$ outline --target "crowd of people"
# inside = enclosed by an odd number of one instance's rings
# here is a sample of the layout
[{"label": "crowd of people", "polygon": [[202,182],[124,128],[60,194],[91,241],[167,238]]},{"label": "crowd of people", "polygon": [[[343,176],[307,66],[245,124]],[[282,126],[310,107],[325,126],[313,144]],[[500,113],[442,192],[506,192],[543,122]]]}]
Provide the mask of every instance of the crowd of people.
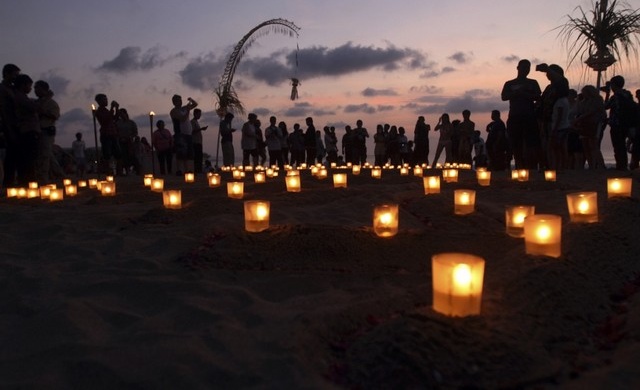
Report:
[{"label": "crowd of people", "polygon": [[[518,62],[516,78],[505,82],[500,97],[510,103],[506,124],[498,110],[491,111],[491,121],[486,128],[486,143],[472,119],[470,109],[462,110],[460,119],[451,119],[449,113],[442,113],[432,129],[424,116],[417,117],[412,141],[403,126],[378,124],[372,137],[374,165],[426,164],[437,165],[444,151],[444,163],[463,163],[495,170],[509,169],[513,165],[518,169],[604,169],[604,162],[600,147],[608,125],[617,169],[622,171],[640,167],[640,90],[636,91],[637,103],[629,91],[624,89],[625,79],[617,74],[601,88],[586,84],[578,91],[571,88],[562,68],[555,64],[538,64],[534,70],[545,73],[549,83],[543,91],[536,80],[528,78],[532,64],[526,59]],[[200,173],[207,169],[216,169],[204,158],[202,132],[208,128],[199,124],[202,113],[196,101],[189,97],[184,105],[181,95],[173,95],[170,113],[172,133],[163,120],[157,120],[150,144],[145,137],[139,137],[137,126],[126,110],[101,92],[95,96],[94,116],[99,124],[101,153],[100,166],[91,167],[114,175],[142,174],[145,160],[155,151],[161,175],[173,173],[173,161],[178,175],[188,172]],[[34,81],[13,64],[3,66],[0,88],[0,176],[4,187],[36,181],[45,182],[61,177],[65,173],[53,153],[57,121],[60,116],[60,109],[47,82],[43,80]],[[297,122],[290,128],[272,115],[265,130],[256,113],[250,113],[240,129],[240,145],[243,165],[294,165],[322,163],[341,163],[364,164],[368,157],[367,142],[371,136],[360,119],[353,128],[347,124],[339,140],[335,128],[329,125],[318,131],[311,116],[305,119],[305,129]],[[226,113],[220,120],[219,137],[224,166],[235,165],[233,113]],[[79,132],[71,147],[74,171],[81,177],[88,167],[84,141]],[[430,160],[429,132],[439,134],[434,158]],[[33,89],[36,98],[28,96]]]}]

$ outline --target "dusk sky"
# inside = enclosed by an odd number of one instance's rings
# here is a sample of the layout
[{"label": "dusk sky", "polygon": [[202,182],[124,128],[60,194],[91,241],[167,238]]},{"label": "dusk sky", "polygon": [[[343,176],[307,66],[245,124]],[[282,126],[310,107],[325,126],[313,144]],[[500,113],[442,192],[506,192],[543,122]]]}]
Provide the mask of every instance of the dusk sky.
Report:
[{"label": "dusk sky", "polygon": [[[149,136],[149,111],[157,112],[157,118],[167,119],[173,93],[196,99],[205,113],[202,124],[211,125],[205,136],[205,152],[214,153],[219,119],[214,115],[214,90],[233,47],[251,28],[268,19],[281,18],[294,22],[301,30],[298,38],[275,33],[259,37],[247,51],[235,75],[235,88],[247,111],[255,112],[266,122],[271,114],[286,122],[290,129],[295,122],[303,124],[305,116],[313,116],[317,127],[335,125],[340,138],[346,124],[354,125],[359,117],[372,134],[377,123],[388,123],[406,127],[411,140],[417,115],[425,115],[432,127],[441,113],[448,112],[455,120],[463,109],[470,109],[478,130],[484,131],[491,109],[500,109],[505,120],[508,104],[499,100],[503,82],[514,77],[517,60],[528,57],[533,63],[556,63],[567,69],[567,54],[555,28],[565,22],[567,14],[577,15],[576,5],[591,9],[590,1],[544,0],[524,2],[509,0],[478,1],[474,0],[431,1],[419,0],[387,1],[377,0],[333,1],[275,0],[260,2],[241,0],[232,2],[193,0],[178,2],[138,0],[114,0],[107,2],[76,0],[53,2],[46,0],[15,1],[0,14],[1,63],[14,63],[34,79],[48,80],[63,111],[56,143],[68,148],[76,131],[83,131],[88,145],[94,145],[90,106],[96,93],[103,92],[126,108],[138,124],[141,135]],[[595,84],[595,74],[578,62],[566,71],[572,88],[578,89],[586,83]],[[628,89],[640,88],[638,66],[621,60],[621,65],[609,71],[607,78],[617,73],[625,75]],[[290,101],[290,77],[300,78],[299,100]],[[543,73],[531,72],[543,88],[548,83]],[[234,127],[239,128],[245,117],[235,118]],[[634,8],[640,7],[640,0],[627,1]],[[294,61],[299,46],[297,69]],[[234,144],[239,151],[239,134]]]}]

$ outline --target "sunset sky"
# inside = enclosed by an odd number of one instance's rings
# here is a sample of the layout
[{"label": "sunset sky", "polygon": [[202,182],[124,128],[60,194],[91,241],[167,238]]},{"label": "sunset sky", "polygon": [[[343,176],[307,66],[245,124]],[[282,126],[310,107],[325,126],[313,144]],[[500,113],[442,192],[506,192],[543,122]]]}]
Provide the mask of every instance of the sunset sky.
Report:
[{"label": "sunset sky", "polygon": [[[88,145],[94,144],[90,106],[96,93],[103,92],[126,108],[138,124],[141,135],[149,136],[149,111],[157,112],[157,119],[167,119],[173,93],[196,98],[205,114],[202,124],[211,125],[204,142],[206,152],[215,153],[218,120],[214,113],[214,90],[233,46],[258,23],[278,17],[294,22],[301,30],[298,38],[275,33],[259,37],[246,53],[235,75],[235,88],[248,111],[256,112],[266,122],[271,114],[291,125],[304,122],[305,116],[313,116],[317,126],[335,125],[340,138],[347,123],[352,125],[360,117],[372,134],[377,123],[388,123],[406,127],[411,140],[417,115],[425,115],[432,127],[441,113],[448,112],[455,120],[463,109],[470,109],[478,130],[484,131],[491,109],[501,109],[506,120],[507,106],[499,97],[503,82],[514,77],[516,64],[521,58],[567,66],[567,54],[555,28],[565,22],[567,14],[576,15],[576,5],[590,10],[590,1],[544,0],[523,2],[508,0],[394,1],[371,0],[335,1],[273,0],[261,2],[249,1],[187,0],[180,2],[137,0],[114,0],[107,2],[80,0],[51,1],[43,0],[23,0],[5,8],[0,16],[1,63],[14,63],[33,78],[49,81],[63,112],[56,143],[68,148],[76,131],[84,132]],[[579,62],[566,71],[572,88],[595,82],[595,74],[584,70]],[[624,62],[608,74],[621,73],[627,78],[628,89],[640,88],[638,66]],[[299,100],[289,100],[291,76],[301,79]],[[542,73],[531,72],[543,89],[548,82]],[[640,7],[640,0],[627,2],[634,8]],[[233,126],[240,127],[245,118],[237,118]],[[239,150],[239,138],[236,134],[235,149]],[[294,64],[297,46],[298,67]]]}]

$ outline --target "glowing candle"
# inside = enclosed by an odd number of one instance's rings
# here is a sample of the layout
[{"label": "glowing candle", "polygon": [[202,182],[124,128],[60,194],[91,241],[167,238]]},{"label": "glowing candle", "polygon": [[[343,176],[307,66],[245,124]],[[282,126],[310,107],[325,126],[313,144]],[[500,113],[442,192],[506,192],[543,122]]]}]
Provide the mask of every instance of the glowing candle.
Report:
[{"label": "glowing candle", "polygon": [[170,209],[181,209],[182,205],[181,198],[181,190],[163,190],[163,204],[165,208]]},{"label": "glowing candle", "polygon": [[244,183],[242,182],[228,182],[227,185],[227,193],[229,198],[240,199],[242,199],[244,195]]},{"label": "glowing candle", "polygon": [[399,217],[397,204],[382,204],[384,205],[379,205],[374,208],[373,219],[373,229],[376,235],[380,237],[391,237],[396,235],[398,231]]},{"label": "glowing candle", "polygon": [[219,174],[213,173],[215,174],[211,174],[208,178],[208,186],[212,188],[219,187],[221,183],[221,179]]},{"label": "glowing candle", "polygon": [[16,197],[18,193],[18,189],[16,188],[7,188],[6,190],[7,196],[8,198],[12,197]]},{"label": "glowing candle", "polygon": [[608,198],[619,197],[631,197],[632,187],[632,178],[609,178],[607,180]]},{"label": "glowing candle", "polygon": [[254,182],[259,184],[267,182],[266,181],[266,173],[263,171],[259,171],[261,172],[255,172],[254,175]]},{"label": "glowing candle", "polygon": [[423,168],[420,166],[415,166],[413,170],[413,175],[417,177],[421,177],[423,174]]},{"label": "glowing candle", "polygon": [[38,187],[39,187],[37,182],[29,182],[28,184],[28,188],[31,189],[38,189]]},{"label": "glowing candle", "polygon": [[525,169],[521,169],[517,171],[517,180],[523,182],[525,182],[529,180],[529,170]]},{"label": "glowing candle", "polygon": [[21,187],[19,188],[17,188],[16,198],[22,199],[20,198],[26,198],[27,196],[27,188]]},{"label": "glowing candle", "polygon": [[39,194],[40,192],[38,188],[28,188],[27,191],[27,198],[29,198],[30,199],[39,197]]},{"label": "glowing candle", "polygon": [[475,204],[475,200],[476,192],[473,190],[454,190],[454,211],[456,215],[465,215],[470,214],[474,212]]},{"label": "glowing candle", "polygon": [[186,172],[184,175],[184,179],[186,183],[194,183],[195,181],[195,174],[191,172]]},{"label": "glowing candle", "polygon": [[101,185],[100,191],[101,191],[102,196],[115,196],[116,194],[116,183],[112,181],[103,181]]},{"label": "glowing candle", "polygon": [[300,176],[298,175],[291,175],[285,177],[287,191],[290,192],[300,192],[301,190],[301,183]]},{"label": "glowing candle", "polygon": [[380,167],[376,166],[371,171],[371,177],[376,179],[380,179],[382,174],[382,170]]},{"label": "glowing candle", "polygon": [[442,173],[443,175],[443,180],[448,183],[457,182],[458,182],[458,170],[453,168],[449,168],[447,169],[443,169]]},{"label": "glowing candle", "polygon": [[255,200],[253,201],[244,201],[245,230],[249,232],[260,232],[269,229],[270,205],[270,201]]},{"label": "glowing candle", "polygon": [[506,206],[505,211],[505,217],[506,233],[513,237],[520,238],[524,237],[524,224],[525,218],[531,215],[535,215],[535,206],[525,205],[518,205],[514,206]]},{"label": "glowing candle", "polygon": [[337,174],[333,174],[333,180],[334,188],[347,188],[347,175],[344,173],[335,173]]},{"label": "glowing candle", "polygon": [[544,174],[546,182],[547,181],[555,182],[557,177],[556,171],[554,170],[545,170]]},{"label": "glowing candle", "polygon": [[68,196],[73,196],[77,195],[77,186],[72,184],[69,184],[65,186],[65,195]]},{"label": "glowing candle", "polygon": [[408,176],[409,174],[409,170],[408,168],[403,166],[403,167],[400,168],[400,175],[403,176]]},{"label": "glowing candle", "polygon": [[490,171],[482,170],[478,170],[476,173],[478,184],[481,186],[489,186],[490,184],[491,177],[491,173]]},{"label": "glowing candle", "polygon": [[361,166],[359,165],[352,165],[352,174],[355,175],[359,175],[361,171]]},{"label": "glowing candle", "polygon": [[55,201],[60,201],[64,199],[64,194],[62,189],[51,189],[49,197],[50,201],[54,202]]},{"label": "glowing candle", "polygon": [[425,176],[427,177],[423,177],[423,181],[424,191],[425,195],[432,194],[439,194],[440,192],[440,177],[438,176]]},{"label": "glowing candle", "polygon": [[442,314],[450,316],[460,316],[479,315],[481,311],[481,306],[485,261],[480,257],[474,255],[461,253],[440,253],[432,256],[433,309]]},{"label": "glowing candle", "polygon": [[524,227],[526,253],[532,255],[542,255],[556,258],[561,256],[561,217],[556,215],[542,214],[537,215],[532,215],[525,218]]},{"label": "glowing candle", "polygon": [[86,180],[79,180],[77,185],[78,185],[79,188],[85,188],[89,185],[88,184]]},{"label": "glowing candle", "polygon": [[575,193],[567,194],[567,204],[571,222],[583,222],[590,223],[598,221],[598,217],[597,192],[581,192],[579,193]]},{"label": "glowing candle", "polygon": [[162,192],[164,188],[164,179],[158,178],[153,178],[151,182],[151,191],[156,192]]},{"label": "glowing candle", "polygon": [[67,186],[72,184],[72,180],[67,178],[65,179],[63,179],[63,186]]},{"label": "glowing candle", "polygon": [[153,181],[153,175],[151,174],[145,174],[143,178],[143,182],[146,187],[151,187],[152,179]]},{"label": "glowing candle", "polygon": [[88,180],[89,188],[93,189],[97,188],[97,186],[98,180],[94,178]]},{"label": "glowing candle", "polygon": [[325,167],[320,167],[316,175],[317,179],[321,180],[326,179],[328,175],[328,171],[327,170]]}]

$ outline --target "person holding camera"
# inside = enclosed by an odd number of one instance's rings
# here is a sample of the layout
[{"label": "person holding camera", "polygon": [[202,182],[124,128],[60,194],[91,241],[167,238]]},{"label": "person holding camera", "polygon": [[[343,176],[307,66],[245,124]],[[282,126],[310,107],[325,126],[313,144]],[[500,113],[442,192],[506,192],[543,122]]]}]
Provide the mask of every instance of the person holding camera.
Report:
[{"label": "person holding camera", "polygon": [[501,94],[502,101],[509,101],[509,113],[507,121],[507,131],[508,137],[515,162],[516,169],[531,168],[535,165],[541,146],[536,116],[535,103],[540,99],[541,91],[539,84],[536,80],[528,78],[531,68],[530,60],[522,59],[517,66],[517,78],[505,82]]},{"label": "person holding camera", "polygon": [[119,104],[115,101],[111,101],[110,109],[106,108],[109,104],[106,94],[100,93],[95,96],[95,100],[98,105],[95,116],[100,126],[99,132],[100,134],[100,141],[102,148],[103,163],[109,164],[102,169],[96,166],[97,171],[104,171],[108,169],[108,173],[115,175],[116,171],[116,161],[120,156],[120,148],[118,140],[118,131],[116,125],[118,114]]},{"label": "person holding camera", "polygon": [[194,156],[193,143],[193,133],[191,123],[189,117],[191,110],[197,107],[198,103],[191,97],[187,98],[188,103],[183,106],[183,101],[181,96],[176,94],[172,98],[173,107],[170,111],[170,115],[174,129],[175,144],[175,154],[177,162],[177,169],[176,174],[181,175],[187,172],[193,172],[193,160]]}]

